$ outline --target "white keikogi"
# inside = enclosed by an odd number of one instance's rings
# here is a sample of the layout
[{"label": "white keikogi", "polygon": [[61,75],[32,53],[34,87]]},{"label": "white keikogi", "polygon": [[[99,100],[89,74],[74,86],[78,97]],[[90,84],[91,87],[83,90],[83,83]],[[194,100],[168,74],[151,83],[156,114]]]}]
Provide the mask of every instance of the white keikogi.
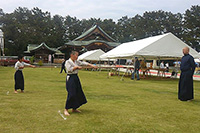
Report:
[{"label": "white keikogi", "polygon": [[30,64],[23,62],[18,61],[15,63],[15,67],[13,67],[17,70],[21,70],[21,71],[23,70],[18,67],[20,67],[29,66]]},{"label": "white keikogi", "polygon": [[78,69],[77,69],[73,71],[73,68],[77,66],[78,66],[88,65],[90,63],[78,61],[77,60],[74,62],[70,59],[72,58],[68,59],[65,63],[65,66],[67,70],[67,74],[77,74],[78,73]]}]

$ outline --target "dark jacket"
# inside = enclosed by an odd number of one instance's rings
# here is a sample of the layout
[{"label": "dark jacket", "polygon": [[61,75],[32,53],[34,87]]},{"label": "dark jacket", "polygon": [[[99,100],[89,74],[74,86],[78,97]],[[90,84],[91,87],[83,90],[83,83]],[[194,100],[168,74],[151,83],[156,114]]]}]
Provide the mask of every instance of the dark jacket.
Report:
[{"label": "dark jacket", "polygon": [[191,71],[193,74],[195,69],[195,65],[194,58],[189,54],[186,55],[184,55],[181,60],[180,70],[183,72],[186,71]]},{"label": "dark jacket", "polygon": [[65,68],[65,61],[63,61],[62,64],[62,68]]},{"label": "dark jacket", "polygon": [[138,59],[136,59],[135,64],[134,66],[135,70],[139,70],[140,68],[140,63]]}]

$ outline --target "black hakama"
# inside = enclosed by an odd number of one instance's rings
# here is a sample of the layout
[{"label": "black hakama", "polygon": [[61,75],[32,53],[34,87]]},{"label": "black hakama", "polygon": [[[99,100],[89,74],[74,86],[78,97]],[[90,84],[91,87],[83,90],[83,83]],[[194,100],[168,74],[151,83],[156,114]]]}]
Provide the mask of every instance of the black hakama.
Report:
[{"label": "black hakama", "polygon": [[185,101],[190,100],[194,98],[193,93],[193,72],[191,71],[185,71],[187,72],[182,72],[180,77],[179,84],[178,98],[182,101]]},{"label": "black hakama", "polygon": [[180,68],[181,72],[179,83],[178,98],[179,99],[182,101],[192,100],[194,98],[193,93],[193,76],[195,68],[195,64],[194,59],[191,55],[187,54],[183,56],[181,60],[181,64]]},{"label": "black hakama", "polygon": [[22,71],[18,70],[15,72],[14,78],[15,80],[15,90],[19,89],[24,90],[24,79]]},{"label": "black hakama", "polygon": [[68,96],[67,97],[65,109],[71,109],[69,108],[75,109],[79,108],[82,105],[86,103],[87,103],[86,97],[85,96],[82,90],[81,84],[79,78],[77,74],[69,74],[71,75],[67,75],[66,80],[66,88],[68,92]]}]

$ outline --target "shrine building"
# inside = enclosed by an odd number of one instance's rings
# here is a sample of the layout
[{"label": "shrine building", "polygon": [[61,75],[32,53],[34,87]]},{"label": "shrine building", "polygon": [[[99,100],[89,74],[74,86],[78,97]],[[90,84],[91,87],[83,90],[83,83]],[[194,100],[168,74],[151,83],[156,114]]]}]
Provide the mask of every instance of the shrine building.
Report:
[{"label": "shrine building", "polygon": [[100,49],[106,52],[110,50],[119,45],[121,44],[115,40],[111,37],[97,25],[95,25],[81,35],[73,40],[66,43],[58,49],[62,52],[65,53],[65,57],[68,58],[69,58],[69,52],[73,50],[78,51],[80,55],[81,54],[87,51],[98,49]]}]

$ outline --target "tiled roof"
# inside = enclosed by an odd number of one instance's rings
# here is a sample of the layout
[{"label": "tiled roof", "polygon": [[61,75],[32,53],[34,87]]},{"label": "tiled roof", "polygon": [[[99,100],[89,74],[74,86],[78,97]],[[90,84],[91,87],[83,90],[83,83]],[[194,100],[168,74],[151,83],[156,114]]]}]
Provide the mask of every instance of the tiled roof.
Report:
[{"label": "tiled roof", "polygon": [[52,48],[48,47],[45,43],[41,43],[40,45],[36,44],[28,44],[27,49],[28,50],[23,53],[30,53],[42,47],[43,46],[49,50],[56,53],[61,53],[58,49],[54,48]]},{"label": "tiled roof", "polygon": [[114,42],[109,42],[101,40],[92,40],[88,41],[71,41],[67,43],[65,43],[65,45],[78,46],[84,46],[88,45],[92,43],[98,43],[96,42],[104,43],[110,46],[115,47],[119,45],[120,45],[120,43]]},{"label": "tiled roof", "polygon": [[103,28],[102,30],[98,25],[96,25],[92,27],[81,35],[73,40],[73,41],[77,41],[82,38],[88,35],[89,34],[97,28],[106,36],[114,42],[116,42],[116,40],[111,37],[104,31],[103,32]]}]

